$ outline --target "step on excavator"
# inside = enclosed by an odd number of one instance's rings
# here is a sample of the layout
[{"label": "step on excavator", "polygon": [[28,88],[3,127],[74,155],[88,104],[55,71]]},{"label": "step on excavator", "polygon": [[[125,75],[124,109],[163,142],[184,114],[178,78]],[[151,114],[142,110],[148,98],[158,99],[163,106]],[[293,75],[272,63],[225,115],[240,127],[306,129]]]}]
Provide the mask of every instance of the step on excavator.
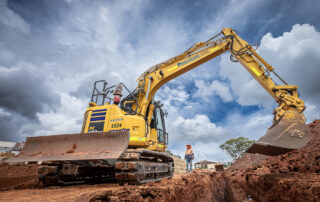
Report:
[{"label": "step on excavator", "polygon": [[[7,162],[15,163],[37,163],[41,165],[39,169],[39,177],[45,185],[64,185],[102,181],[115,180],[119,183],[140,184],[158,181],[164,178],[172,178],[174,171],[174,165],[173,158],[165,152],[168,144],[168,135],[165,125],[166,112],[162,108],[162,104],[154,99],[154,95],[161,86],[173,79],[227,51],[230,53],[230,59],[234,62],[239,62],[249,73],[274,99],[279,104],[273,111],[274,119],[271,127],[267,130],[266,134],[253,144],[246,152],[251,153],[256,153],[273,156],[282,154],[303,147],[309,141],[309,133],[303,113],[305,108],[304,101],[299,98],[297,86],[288,84],[274,71],[274,67],[267,63],[256,51],[254,47],[239,37],[236,31],[230,28],[223,28],[222,32],[206,41],[196,43],[183,53],[151,67],[144,72],[137,80],[138,85],[132,92],[122,83],[110,87],[104,80],[95,82],[90,103],[84,114],[83,123],[81,133],[33,137],[27,137],[25,146],[18,156],[8,159]],[[270,75],[277,77],[284,85],[277,85]],[[127,96],[122,99],[123,89],[127,91]]]}]

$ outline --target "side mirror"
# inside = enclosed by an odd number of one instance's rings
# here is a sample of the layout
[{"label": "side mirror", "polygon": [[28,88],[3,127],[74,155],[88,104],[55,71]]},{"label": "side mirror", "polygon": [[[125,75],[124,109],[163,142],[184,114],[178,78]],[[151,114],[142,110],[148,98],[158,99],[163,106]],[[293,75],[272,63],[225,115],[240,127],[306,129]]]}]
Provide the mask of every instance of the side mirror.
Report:
[{"label": "side mirror", "polygon": [[133,105],[131,104],[135,101],[125,101],[123,105],[125,108],[127,104],[129,105]]},{"label": "side mirror", "polygon": [[166,109],[164,112],[164,115],[167,119],[168,113],[168,111]]}]

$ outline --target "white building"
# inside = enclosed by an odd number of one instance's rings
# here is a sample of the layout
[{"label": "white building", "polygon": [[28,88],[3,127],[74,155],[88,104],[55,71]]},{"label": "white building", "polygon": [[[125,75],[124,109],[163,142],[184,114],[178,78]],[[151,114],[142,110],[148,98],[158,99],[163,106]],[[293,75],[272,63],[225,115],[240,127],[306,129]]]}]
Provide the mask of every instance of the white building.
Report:
[{"label": "white building", "polygon": [[198,169],[207,169],[211,171],[221,171],[225,170],[223,168],[223,164],[215,162],[205,160],[203,161],[202,161],[195,163],[195,168]]},{"label": "white building", "polygon": [[12,151],[13,147],[18,143],[14,142],[8,142],[0,141],[0,153],[5,152],[7,152]]}]

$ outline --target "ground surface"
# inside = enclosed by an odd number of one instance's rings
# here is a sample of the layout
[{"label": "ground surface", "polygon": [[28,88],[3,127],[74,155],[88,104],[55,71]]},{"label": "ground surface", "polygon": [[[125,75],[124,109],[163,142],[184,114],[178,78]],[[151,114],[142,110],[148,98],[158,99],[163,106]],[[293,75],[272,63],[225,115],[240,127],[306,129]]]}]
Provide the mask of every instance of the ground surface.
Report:
[{"label": "ground surface", "polygon": [[164,180],[158,183],[150,183],[146,185],[136,186],[126,185],[122,186],[115,184],[84,185],[69,187],[55,187],[39,189],[8,190],[0,192],[0,201],[125,201],[123,200],[132,201],[178,201],[182,200],[189,201],[212,201],[211,193],[213,184],[211,175],[207,173],[195,173],[191,174],[175,175],[174,178],[170,180]]},{"label": "ground surface", "polygon": [[36,175],[37,166],[24,165],[16,166],[0,165],[0,190],[0,201],[246,201],[251,198],[255,201],[320,201],[320,120],[316,120],[308,126],[312,136],[310,142],[304,148],[275,157],[269,157],[262,155],[257,155],[246,154],[223,173],[201,172],[197,172],[189,174],[180,174],[175,176],[170,180],[164,180],[158,183],[149,183],[145,185],[137,186],[111,184],[85,185],[66,187],[36,188],[40,186]]},{"label": "ground surface", "polygon": [[320,120],[315,120],[314,122],[308,125],[311,135],[311,139],[307,145],[301,149],[290,152],[286,154],[274,157],[269,157],[262,155],[254,154],[256,155],[246,154],[240,159],[226,172],[227,180],[231,188],[230,187],[232,198],[239,197],[245,198],[246,196],[251,195],[256,201],[320,201]]}]

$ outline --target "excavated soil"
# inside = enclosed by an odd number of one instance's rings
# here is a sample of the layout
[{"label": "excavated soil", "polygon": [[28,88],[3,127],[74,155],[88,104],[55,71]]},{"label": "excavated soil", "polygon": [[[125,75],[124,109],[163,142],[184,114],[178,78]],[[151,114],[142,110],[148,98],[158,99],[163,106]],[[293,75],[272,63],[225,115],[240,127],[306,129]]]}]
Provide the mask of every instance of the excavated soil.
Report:
[{"label": "excavated soil", "polygon": [[311,139],[305,147],[279,156],[272,157],[256,154],[246,154],[228,169],[226,173],[226,179],[230,185],[229,190],[234,201],[239,201],[238,199],[243,199],[248,198],[249,194],[255,201],[320,201],[320,120],[315,120],[314,122],[308,125],[310,131]]},{"label": "excavated soil", "polygon": [[204,201],[202,202],[211,201],[220,201],[224,198],[214,198],[215,194],[214,191],[219,192],[224,191],[223,188],[220,190],[215,190],[214,187],[219,187],[214,180],[215,173],[192,173],[190,174],[178,174],[169,180],[165,179],[158,183],[149,183],[145,185],[136,186],[132,185],[126,185],[122,186],[115,184],[86,185],[63,187],[54,187],[39,189],[28,189],[4,191],[0,192],[0,201],[80,201],[135,201]]},{"label": "excavated soil", "polygon": [[[126,185],[122,186],[115,184],[85,185],[64,187],[55,187],[36,189],[39,185],[36,179],[36,175],[37,165],[24,165],[17,168],[13,166],[4,165],[0,166],[0,186],[4,189],[22,189],[20,190],[9,190],[0,192],[0,201],[249,201],[250,198],[253,201],[320,201],[320,119],[309,124],[311,135],[311,140],[304,148],[290,152],[286,154],[274,157],[270,157],[256,154],[246,154],[223,173],[215,173],[208,171],[195,172],[187,174],[180,174],[176,175],[170,180],[163,180],[158,183],[149,183],[145,185],[136,186]],[[10,175],[14,176],[10,179],[21,176],[30,176],[30,180],[9,183]]]},{"label": "excavated soil", "polygon": [[17,165],[13,166],[6,164],[1,164],[0,167],[0,190],[15,189],[35,188],[39,186],[40,184],[38,180],[38,165],[27,165],[29,164]]}]

